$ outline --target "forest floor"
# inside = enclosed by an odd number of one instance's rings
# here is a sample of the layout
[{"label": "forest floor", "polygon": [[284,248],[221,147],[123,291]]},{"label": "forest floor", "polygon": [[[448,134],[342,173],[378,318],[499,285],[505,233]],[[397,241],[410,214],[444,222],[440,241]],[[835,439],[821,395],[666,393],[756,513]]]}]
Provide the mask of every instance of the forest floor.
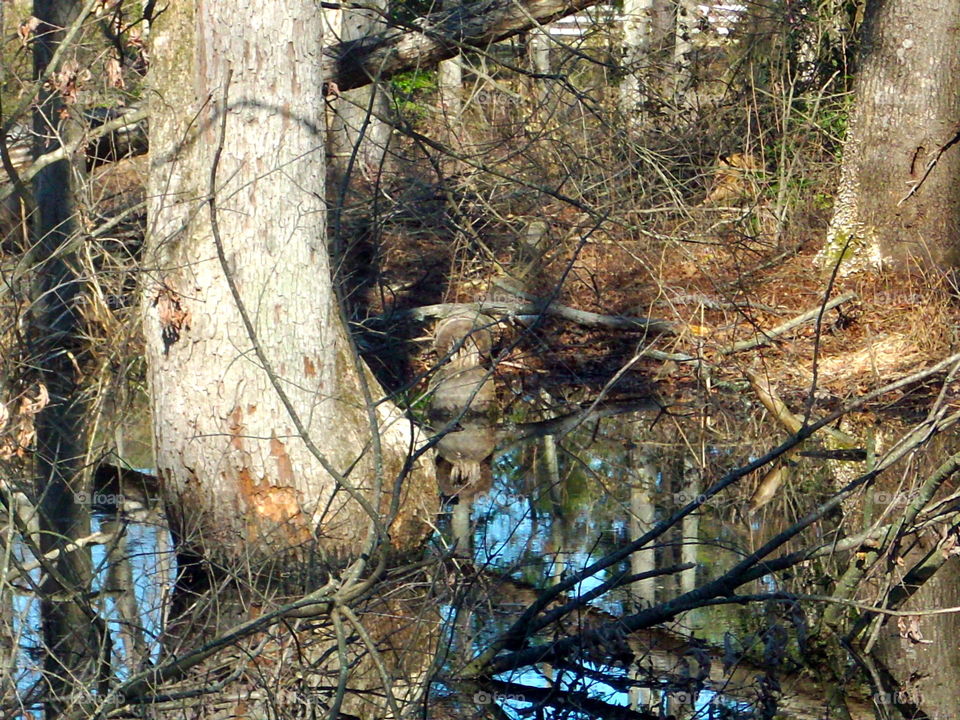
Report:
[{"label": "forest floor", "polygon": [[[546,318],[516,343],[522,325],[505,325],[498,373],[504,376],[544,377],[544,382],[601,388],[620,372],[614,395],[631,395],[656,387],[656,393],[680,399],[702,385],[706,368],[712,385],[743,386],[745,368],[765,375],[775,382],[782,396],[801,407],[815,382],[817,401],[827,405],[863,394],[941,360],[957,342],[954,331],[960,310],[944,279],[906,273],[832,278],[816,257],[825,236],[828,210],[808,211],[778,238],[762,228],[751,236],[745,229],[772,218],[764,207],[691,208],[686,219],[663,222],[657,238],[617,220],[600,223],[556,201],[543,206],[537,215],[519,215],[500,222],[479,222],[465,233],[448,219],[433,223],[386,223],[377,241],[378,249],[364,257],[371,275],[359,286],[364,314],[371,315],[438,303],[470,303],[503,296],[501,279],[507,276],[526,293],[570,307],[604,315],[655,318],[675,323],[676,333],[661,334],[582,326],[564,319]],[[516,245],[535,222],[546,222],[547,249],[533,273],[516,278]],[[423,374],[437,361],[429,346],[429,332],[411,332],[411,370]],[[766,338],[777,327],[842,295],[849,299],[786,332]],[[635,356],[640,349],[699,357],[700,362],[678,362]],[[761,347],[730,352],[735,343],[767,339]],[[443,201],[433,198],[433,212],[442,213]],[[420,186],[419,208],[429,205]],[[917,388],[906,388],[897,401]]]},{"label": "forest floor", "polygon": [[[817,259],[830,220],[829,184],[835,181],[834,172],[818,178],[823,190],[793,207],[779,226],[766,192],[743,192],[721,208],[703,203],[721,171],[706,172],[688,203],[646,209],[612,201],[602,217],[541,193],[533,197],[494,199],[482,176],[454,172],[442,186],[422,160],[384,174],[380,184],[358,184],[340,221],[349,247],[342,275],[353,321],[439,303],[469,303],[512,298],[502,282],[531,296],[599,315],[661,319],[674,324],[675,332],[659,333],[586,326],[556,317],[543,317],[531,329],[515,321],[502,323],[496,373],[526,386],[577,387],[621,397],[653,392],[673,402],[689,399],[707,387],[744,389],[746,369],[768,376],[788,405],[801,410],[814,387],[818,403],[827,406],[857,396],[930,365],[956,347],[960,308],[947,278],[912,272],[834,277]],[[138,157],[97,169],[91,204],[102,219],[143,206],[147,157]],[[390,326],[392,351],[381,363],[388,386],[401,386],[414,377],[424,377],[438,360],[431,350],[429,324]],[[99,277],[119,295],[130,288],[129,265],[115,252],[105,254]],[[532,271],[522,269],[517,250],[536,226],[542,249]],[[786,332],[772,335],[774,328],[835,298],[851,298]],[[136,244],[144,222],[141,209],[117,230],[119,246]],[[885,401],[908,413],[912,403],[903,400],[918,388],[909,387]],[[687,362],[637,355],[642,350],[698,358]],[[734,344],[767,339],[761,347],[731,352]]]}]

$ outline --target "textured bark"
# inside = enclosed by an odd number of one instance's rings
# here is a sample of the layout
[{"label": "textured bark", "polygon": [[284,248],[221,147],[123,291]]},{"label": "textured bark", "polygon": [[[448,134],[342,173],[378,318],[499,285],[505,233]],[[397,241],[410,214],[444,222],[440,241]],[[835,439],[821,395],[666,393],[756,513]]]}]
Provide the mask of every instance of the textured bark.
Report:
[{"label": "textured bark", "polygon": [[[169,519],[181,550],[230,567],[248,563],[256,571],[300,553],[321,566],[357,555],[372,521],[328,468],[340,473],[391,523],[386,511],[414,440],[412,425],[385,403],[375,409],[383,454],[375,454],[362,383],[365,376],[375,399],[381,392],[352,357],[332,286],[325,242],[324,133],[321,50],[322,14],[319,4],[303,0],[192,3],[183,0],[171,3],[154,23],[151,101],[151,168],[144,315],[157,458]],[[408,547],[421,540],[437,494],[433,477],[420,463],[404,478],[400,511],[391,526],[393,546]],[[206,198],[214,152],[222,145],[216,191],[223,256],[253,327],[255,340],[246,330],[217,254]],[[297,428],[294,415],[329,464],[323,467]],[[289,413],[268,375],[276,377],[293,408]],[[268,367],[256,355],[258,344]]]},{"label": "textured bark", "polygon": [[[896,685],[883,700],[886,705],[898,705],[903,709],[912,707],[921,711],[932,720],[951,720],[960,716],[960,697],[957,693],[957,669],[960,665],[960,650],[956,641],[960,634],[960,615],[951,613],[932,616],[918,616],[911,618],[887,618],[880,631],[874,653],[890,673]],[[956,607],[960,604],[960,562],[954,557],[925,583],[903,609],[927,611],[933,608]]]},{"label": "textured bark", "polygon": [[849,267],[907,266],[915,261],[925,265],[956,264],[960,261],[960,183],[960,146],[951,144],[957,139],[960,105],[960,4],[931,0],[884,0],[868,4],[864,28],[862,63],[856,82],[855,104],[851,112],[834,215],[822,257],[831,268],[849,243]]}]

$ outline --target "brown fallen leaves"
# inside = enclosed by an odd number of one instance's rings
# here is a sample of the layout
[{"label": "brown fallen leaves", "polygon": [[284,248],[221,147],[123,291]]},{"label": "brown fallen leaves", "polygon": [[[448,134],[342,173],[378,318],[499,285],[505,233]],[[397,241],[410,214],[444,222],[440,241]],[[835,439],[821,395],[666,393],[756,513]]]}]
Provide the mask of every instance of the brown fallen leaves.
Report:
[{"label": "brown fallen leaves", "polygon": [[0,403],[0,460],[7,460],[15,457],[20,458],[24,457],[33,442],[35,435],[34,418],[49,402],[49,394],[46,386],[40,383],[37,388],[35,397],[31,397],[27,392],[9,402],[10,407],[18,405],[17,409],[11,413],[7,405]]}]

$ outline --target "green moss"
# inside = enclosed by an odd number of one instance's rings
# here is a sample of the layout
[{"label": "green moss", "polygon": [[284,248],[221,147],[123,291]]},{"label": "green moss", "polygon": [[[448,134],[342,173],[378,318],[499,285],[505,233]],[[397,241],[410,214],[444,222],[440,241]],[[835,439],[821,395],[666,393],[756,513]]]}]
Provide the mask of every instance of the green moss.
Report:
[{"label": "green moss", "polygon": [[821,265],[825,271],[832,272],[835,267],[839,266],[841,275],[875,266],[878,262],[877,256],[877,242],[874,234],[865,228],[845,228],[835,231],[829,235],[818,257]]}]

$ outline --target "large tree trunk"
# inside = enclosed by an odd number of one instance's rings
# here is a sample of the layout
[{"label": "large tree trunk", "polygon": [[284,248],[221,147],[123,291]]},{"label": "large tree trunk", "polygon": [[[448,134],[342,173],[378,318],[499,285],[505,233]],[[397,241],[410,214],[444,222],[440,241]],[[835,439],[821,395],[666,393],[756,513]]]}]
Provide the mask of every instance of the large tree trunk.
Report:
[{"label": "large tree trunk", "polygon": [[850,117],[835,210],[822,258],[830,268],[848,247],[848,268],[905,266],[915,261],[925,265],[958,264],[960,233],[960,146],[951,144],[957,139],[960,103],[960,3],[931,0],[885,0],[869,3],[864,26],[862,66],[857,77],[855,104]]},{"label": "large tree trunk", "polygon": [[[352,351],[333,289],[326,244],[325,145],[320,4],[307,0],[269,0],[251,12],[238,2],[174,0],[153,24],[151,156],[144,318],[158,472],[181,567],[164,646],[179,655],[312,590],[350,560],[418,546],[438,505],[433,464],[407,461],[417,442],[413,425],[388,403],[373,404],[383,393]],[[363,621],[393,679],[385,685],[357,641],[344,645],[351,630],[338,606],[331,610],[334,625],[290,622],[240,641],[191,672],[196,678],[225,666],[238,669],[227,691],[215,699],[184,700],[197,718],[336,716],[336,709],[366,717],[387,717],[383,693],[414,697],[429,656],[393,650],[408,631],[429,648],[429,632],[404,621],[399,606],[382,615],[390,622]],[[280,698],[262,671],[270,666],[282,672],[281,688],[290,695]],[[348,687],[365,691],[346,698],[333,689],[349,667]],[[338,576],[350,588],[350,578],[378,576],[353,570]],[[377,701],[362,709],[361,697]]]},{"label": "large tree trunk", "polygon": [[[412,425],[385,403],[372,408],[367,391],[377,400],[382,393],[352,354],[333,290],[325,241],[324,138],[320,5],[306,0],[271,0],[250,13],[233,1],[196,4],[183,0],[169,4],[153,25],[150,209],[144,297],[144,324],[158,466],[170,522],[182,558],[193,556],[217,566],[246,567],[259,575],[275,564],[301,557],[323,572],[365,550],[372,530],[383,547],[388,529],[393,547],[409,548],[421,540],[436,497],[435,481],[422,462],[405,474],[405,464],[415,442]],[[219,230],[215,236],[207,199],[215,154],[219,158],[215,196]],[[389,511],[392,499],[400,500],[396,518]]]}]

